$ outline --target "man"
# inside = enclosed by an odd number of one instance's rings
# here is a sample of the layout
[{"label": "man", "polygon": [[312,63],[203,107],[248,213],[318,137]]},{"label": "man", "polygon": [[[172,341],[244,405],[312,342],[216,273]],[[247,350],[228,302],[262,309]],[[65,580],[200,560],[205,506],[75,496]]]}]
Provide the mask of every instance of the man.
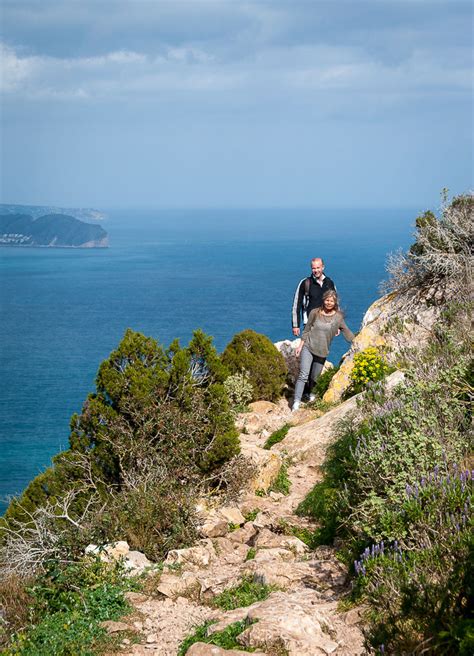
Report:
[{"label": "man", "polygon": [[292,309],[292,330],[295,337],[300,336],[300,324],[303,323],[303,329],[307,322],[310,312],[314,309],[322,306],[322,299],[324,292],[330,289],[335,290],[334,282],[328,277],[324,275],[324,263],[322,258],[313,258],[310,263],[312,276],[301,280],[298,285],[295,292]]}]

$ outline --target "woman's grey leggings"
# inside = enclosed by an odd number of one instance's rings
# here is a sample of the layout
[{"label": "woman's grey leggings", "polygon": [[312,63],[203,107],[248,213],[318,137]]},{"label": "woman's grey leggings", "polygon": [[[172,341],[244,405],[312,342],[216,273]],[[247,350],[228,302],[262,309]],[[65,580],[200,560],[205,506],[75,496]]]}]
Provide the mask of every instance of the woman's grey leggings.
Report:
[{"label": "woman's grey leggings", "polygon": [[314,356],[305,344],[300,355],[300,368],[298,377],[296,382],[294,400],[296,401],[300,401],[302,397],[305,385],[309,377],[310,379],[311,388],[323,369],[326,358],[319,356]]}]

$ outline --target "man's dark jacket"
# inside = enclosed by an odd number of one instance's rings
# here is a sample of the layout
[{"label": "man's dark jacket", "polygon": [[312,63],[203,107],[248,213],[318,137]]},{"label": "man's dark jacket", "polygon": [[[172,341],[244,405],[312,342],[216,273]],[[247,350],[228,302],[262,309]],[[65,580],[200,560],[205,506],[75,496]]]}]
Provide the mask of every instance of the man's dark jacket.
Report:
[{"label": "man's dark jacket", "polygon": [[[323,294],[329,290],[335,290],[335,286],[333,281],[329,277],[325,276],[323,280],[322,286],[318,283],[314,277],[310,276],[301,280],[298,285],[295,292],[292,308],[292,328],[300,327],[300,323],[306,324],[310,312],[314,309],[322,306]],[[309,284],[308,297],[305,293],[305,280],[310,280]]]}]

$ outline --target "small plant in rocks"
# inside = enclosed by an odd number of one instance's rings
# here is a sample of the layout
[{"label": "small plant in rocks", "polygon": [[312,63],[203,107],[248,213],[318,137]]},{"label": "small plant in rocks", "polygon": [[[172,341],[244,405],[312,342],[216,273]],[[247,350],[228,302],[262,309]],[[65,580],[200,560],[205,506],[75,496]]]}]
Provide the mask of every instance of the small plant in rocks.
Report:
[{"label": "small plant in rocks", "polygon": [[212,599],[212,605],[226,611],[248,606],[256,602],[265,600],[277,588],[274,586],[265,585],[255,581],[251,578],[245,577],[237,586],[227,589]]},{"label": "small plant in rocks", "polygon": [[277,476],[271,485],[268,491],[271,492],[277,492],[282,494],[286,496],[290,493],[291,485],[291,481],[288,475],[288,462],[283,462],[280,468],[279,472]]}]

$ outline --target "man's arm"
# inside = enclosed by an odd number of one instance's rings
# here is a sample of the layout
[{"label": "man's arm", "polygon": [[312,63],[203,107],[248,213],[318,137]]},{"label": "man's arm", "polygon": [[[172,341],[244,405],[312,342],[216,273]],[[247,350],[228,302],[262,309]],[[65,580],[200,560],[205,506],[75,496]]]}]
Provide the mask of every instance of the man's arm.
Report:
[{"label": "man's arm", "polygon": [[304,293],[304,285],[305,277],[299,283],[295,291],[292,307],[292,331],[294,336],[300,336],[300,321],[302,305]]}]

